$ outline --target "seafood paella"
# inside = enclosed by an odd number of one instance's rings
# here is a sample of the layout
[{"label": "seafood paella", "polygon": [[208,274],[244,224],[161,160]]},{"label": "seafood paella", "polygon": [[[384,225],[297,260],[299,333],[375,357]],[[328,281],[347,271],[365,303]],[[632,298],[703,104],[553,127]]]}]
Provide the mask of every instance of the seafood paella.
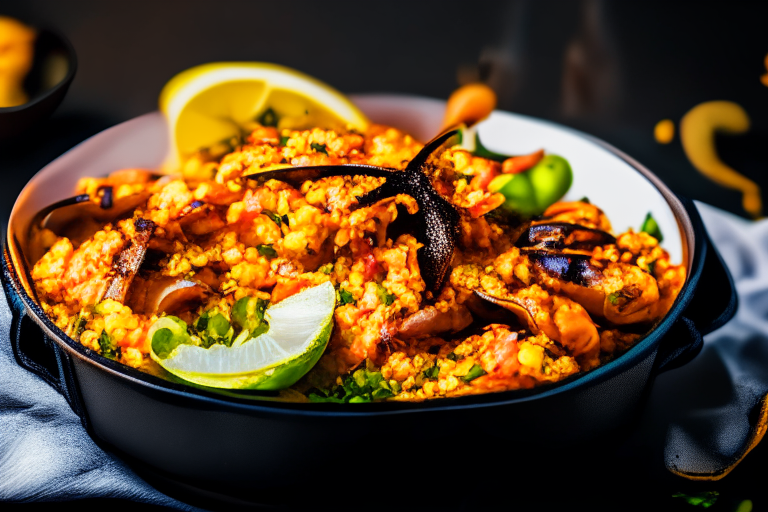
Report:
[{"label": "seafood paella", "polygon": [[[31,275],[41,308],[67,335],[95,353],[135,368],[162,375],[163,362],[185,345],[212,352],[257,345],[276,320],[268,312],[310,291],[332,287],[331,321],[317,353],[292,380],[280,382],[295,396],[318,402],[412,401],[527,388],[560,381],[608,362],[630,348],[668,312],[685,281],[685,267],[674,264],[660,244],[662,236],[650,214],[640,229],[614,234],[609,217],[588,199],[560,202],[571,181],[567,159],[541,151],[528,155],[499,155],[486,150],[479,141],[472,151],[458,141],[464,132],[454,129],[424,145],[397,128],[372,124],[365,130],[279,128],[274,112],[251,124],[247,135],[197,152],[184,161],[178,174],[160,175],[149,169],[120,169],[107,176],[80,179],[74,197],[43,211],[34,225]],[[542,192],[536,188],[541,176],[558,184]],[[58,211],[76,211],[65,220],[55,218]]]}]

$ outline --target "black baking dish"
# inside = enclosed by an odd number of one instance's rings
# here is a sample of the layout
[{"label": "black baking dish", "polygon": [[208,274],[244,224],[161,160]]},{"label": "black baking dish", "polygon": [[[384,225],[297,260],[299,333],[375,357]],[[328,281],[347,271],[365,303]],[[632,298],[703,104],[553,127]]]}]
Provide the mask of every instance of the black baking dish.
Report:
[{"label": "black baking dish", "polygon": [[[222,393],[171,382],[111,361],[72,341],[46,317],[29,293],[12,217],[4,241],[2,282],[14,317],[10,340],[18,363],[46,380],[64,396],[95,441],[154,474],[182,483],[187,492],[221,497],[230,496],[257,501],[303,501],[307,497],[293,491],[299,481],[302,489],[341,474],[346,486],[368,486],[372,478],[367,461],[375,459],[375,476],[395,475],[402,460],[419,456],[436,468],[453,465],[460,455],[441,447],[456,446],[457,437],[480,440],[500,454],[511,449],[509,439],[526,439],[525,447],[518,444],[515,453],[546,453],[563,446],[583,447],[593,439],[615,434],[634,419],[655,376],[690,361],[702,348],[702,336],[727,322],[736,310],[736,295],[731,276],[709,239],[693,202],[676,196],[648,170],[608,145],[600,143],[650,181],[666,199],[679,225],[689,267],[688,280],[668,315],[639,343],[613,362],[554,386],[469,397],[433,400],[421,403],[314,404],[268,401],[245,394]],[[429,476],[420,476],[420,481],[429,482]]]}]

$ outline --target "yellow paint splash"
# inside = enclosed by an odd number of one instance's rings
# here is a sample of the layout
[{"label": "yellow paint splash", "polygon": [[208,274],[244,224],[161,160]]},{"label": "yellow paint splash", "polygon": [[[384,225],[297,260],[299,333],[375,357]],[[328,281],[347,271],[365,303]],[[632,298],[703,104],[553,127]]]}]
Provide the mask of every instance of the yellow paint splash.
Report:
[{"label": "yellow paint splash", "polygon": [[656,124],[654,130],[654,137],[658,144],[669,144],[674,139],[675,131],[675,127],[674,122],[668,119],[663,119]]},{"label": "yellow paint splash", "polygon": [[721,161],[716,151],[714,137],[716,132],[735,134],[747,133],[750,126],[750,120],[744,109],[736,103],[725,101],[709,101],[696,106],[683,117],[680,124],[680,137],[685,152],[689,160],[700,172],[713,181],[723,186],[741,191],[743,195],[742,203],[744,208],[752,217],[760,217],[762,213],[761,189],[758,185]]}]

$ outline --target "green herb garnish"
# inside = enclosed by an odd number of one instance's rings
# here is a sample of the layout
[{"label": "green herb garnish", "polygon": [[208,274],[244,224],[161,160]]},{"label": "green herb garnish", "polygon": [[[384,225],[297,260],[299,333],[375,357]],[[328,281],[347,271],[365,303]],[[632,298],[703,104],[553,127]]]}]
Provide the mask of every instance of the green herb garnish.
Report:
[{"label": "green herb garnish", "polygon": [[468,383],[475,379],[484,375],[487,373],[479,364],[474,364],[470,369],[468,373],[460,378],[466,383]]},{"label": "green herb garnish", "polygon": [[195,321],[193,327],[201,341],[201,346],[208,348],[214,344],[222,344],[227,346],[231,346],[234,330],[229,321],[217,308],[213,308],[202,313],[199,318]]},{"label": "green herb garnish", "polygon": [[318,152],[328,155],[325,144],[319,144],[314,142],[310,144],[311,148]]},{"label": "green herb garnish", "polygon": [[121,351],[120,347],[118,347],[110,335],[103,329],[99,338],[99,345],[103,356],[114,360],[120,355]]},{"label": "green herb garnish", "polygon": [[356,300],[352,293],[340,287],[337,293],[337,299],[340,305],[351,304],[356,305]]},{"label": "green herb garnish", "polygon": [[332,273],[334,268],[334,267],[333,263],[328,263],[324,265],[323,265],[317,269],[322,273],[328,275]]},{"label": "green herb garnish", "polygon": [[262,213],[268,216],[274,222],[279,226],[281,226],[282,222],[281,216],[277,214],[267,210],[263,210]]},{"label": "green herb garnish", "polygon": [[439,371],[439,366],[435,364],[435,365],[425,370],[424,370],[423,374],[426,379],[431,380],[436,380],[438,379]]},{"label": "green herb garnish", "polygon": [[231,316],[232,322],[243,330],[249,331],[249,337],[254,337],[260,335],[268,330],[268,325],[264,318],[264,313],[269,302],[260,298],[250,297],[244,297],[235,302],[231,311]]},{"label": "green herb garnish", "polygon": [[256,247],[259,254],[266,257],[270,259],[277,257],[278,255],[277,251],[273,248],[272,244],[263,244]]},{"label": "green herb garnish", "polygon": [[660,244],[664,240],[663,236],[657,222],[654,218],[650,212],[646,216],[641,228],[641,232],[644,232],[652,236],[657,239]]},{"label": "green herb garnish", "polygon": [[615,306],[618,305],[619,299],[619,294],[615,292],[608,295],[608,299],[611,304]]},{"label": "green herb garnish", "polygon": [[672,497],[682,499],[687,503],[694,506],[700,506],[703,508],[708,508],[714,504],[719,496],[719,492],[715,491],[708,492],[704,492],[690,495],[678,492],[673,494]]},{"label": "green herb garnish", "polygon": [[290,136],[281,136],[280,139],[280,145],[282,146],[286,146],[288,141],[290,138]]},{"label": "green herb garnish", "polygon": [[394,294],[390,294],[384,286],[377,284],[377,288],[376,293],[377,297],[382,304],[387,306],[391,305],[394,301],[396,297]]},{"label": "green herb garnish", "polygon": [[258,119],[259,123],[264,126],[269,127],[277,127],[278,123],[278,116],[272,108],[268,108]]},{"label": "green herb garnish", "polygon": [[308,394],[309,400],[313,402],[356,403],[365,403],[391,397],[400,392],[400,386],[396,382],[392,383],[386,381],[380,372],[366,369],[359,369],[344,378],[341,385],[336,385],[327,390],[316,390]]}]

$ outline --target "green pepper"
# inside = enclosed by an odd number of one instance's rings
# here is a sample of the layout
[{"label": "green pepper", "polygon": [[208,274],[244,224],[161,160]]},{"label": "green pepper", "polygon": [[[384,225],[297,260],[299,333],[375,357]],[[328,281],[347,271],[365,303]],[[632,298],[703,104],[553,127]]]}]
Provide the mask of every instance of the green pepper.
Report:
[{"label": "green pepper", "polygon": [[503,174],[494,178],[488,186],[488,191],[502,194],[507,198],[502,208],[524,215],[540,215],[552,204],[562,198],[571,186],[573,177],[571,168],[567,160],[557,155],[547,155],[537,164],[529,170],[516,174]]}]

